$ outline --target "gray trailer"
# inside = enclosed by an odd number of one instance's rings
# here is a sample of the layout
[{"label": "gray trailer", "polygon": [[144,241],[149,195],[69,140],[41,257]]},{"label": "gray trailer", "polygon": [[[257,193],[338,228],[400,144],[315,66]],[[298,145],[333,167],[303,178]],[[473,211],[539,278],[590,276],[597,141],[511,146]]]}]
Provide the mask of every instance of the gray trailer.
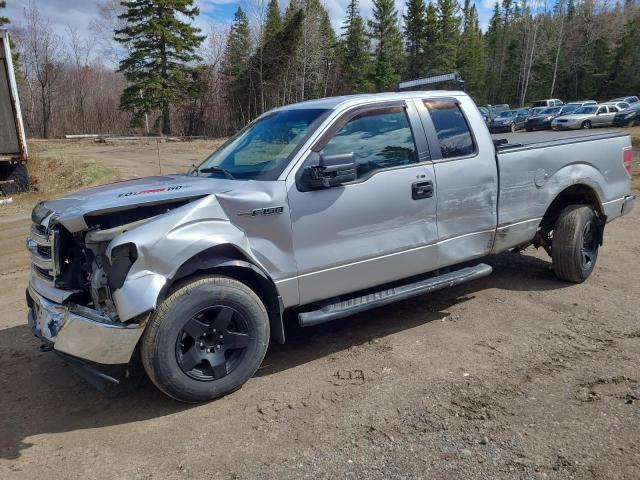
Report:
[{"label": "gray trailer", "polygon": [[27,147],[17,88],[10,47],[9,35],[6,29],[0,29],[0,191],[5,195],[28,189],[29,183],[27,165]]}]

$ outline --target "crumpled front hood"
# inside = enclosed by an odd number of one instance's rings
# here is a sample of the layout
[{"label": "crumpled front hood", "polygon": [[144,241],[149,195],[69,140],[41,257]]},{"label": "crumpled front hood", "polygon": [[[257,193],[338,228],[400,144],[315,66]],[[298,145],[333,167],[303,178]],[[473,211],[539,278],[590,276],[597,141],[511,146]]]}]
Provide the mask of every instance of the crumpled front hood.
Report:
[{"label": "crumpled front hood", "polygon": [[246,182],[224,179],[180,174],[146,177],[107,184],[79,191],[58,199],[44,201],[40,209],[44,207],[55,214],[59,222],[71,231],[77,231],[85,228],[84,215],[119,211],[146,205],[198,198],[211,194],[227,192]]}]

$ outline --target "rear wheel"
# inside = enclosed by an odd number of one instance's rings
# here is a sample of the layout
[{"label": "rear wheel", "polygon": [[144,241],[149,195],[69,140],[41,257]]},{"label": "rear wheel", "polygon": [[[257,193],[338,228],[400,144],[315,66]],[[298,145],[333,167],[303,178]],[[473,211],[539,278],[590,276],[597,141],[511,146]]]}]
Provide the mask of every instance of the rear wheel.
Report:
[{"label": "rear wheel", "polygon": [[214,399],[232,392],[240,387],[255,373],[262,361],[267,349],[269,337],[269,326],[268,315],[262,302],[255,292],[237,280],[219,276],[211,276],[195,279],[177,288],[160,306],[152,316],[142,339],[141,350],[142,361],[147,373],[155,385],[166,394],[179,401],[193,403]]},{"label": "rear wheel", "polygon": [[6,179],[9,183],[0,184],[0,189],[4,195],[9,195],[28,190],[29,186],[29,180],[27,166],[23,163],[19,163],[12,169]]},{"label": "rear wheel", "polygon": [[581,283],[589,277],[595,267],[599,246],[599,228],[595,212],[591,207],[580,205],[572,205],[565,208],[561,213],[554,227],[552,243],[552,259],[555,274],[559,279],[575,283]]},{"label": "rear wheel", "polygon": [[590,121],[588,120],[587,120],[583,122],[581,126],[582,129],[591,129],[592,125]]}]

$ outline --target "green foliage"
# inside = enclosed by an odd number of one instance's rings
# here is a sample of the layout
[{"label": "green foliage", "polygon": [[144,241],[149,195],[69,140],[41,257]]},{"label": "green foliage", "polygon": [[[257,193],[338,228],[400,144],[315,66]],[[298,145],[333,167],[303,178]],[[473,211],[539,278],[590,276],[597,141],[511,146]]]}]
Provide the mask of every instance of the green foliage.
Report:
[{"label": "green foliage", "polygon": [[232,107],[232,111],[237,113],[234,120],[239,121],[241,126],[249,120],[249,113],[244,111],[242,99],[248,89],[249,79],[249,64],[252,48],[251,34],[247,14],[239,6],[235,13],[233,22],[231,26],[225,49],[223,60],[223,70],[227,84],[227,90]]},{"label": "green foliage", "polygon": [[640,90],[640,7],[635,12],[631,14],[627,21],[622,35],[616,44],[610,75],[606,84],[607,89],[612,96],[628,95],[631,91],[636,95]]},{"label": "green foliage", "polygon": [[409,79],[413,79],[417,78],[425,72],[426,66],[425,57],[426,31],[426,23],[427,15],[426,6],[424,0],[407,0],[406,5],[406,15],[404,15],[404,32],[405,40],[406,70],[405,77]]},{"label": "green foliage", "polygon": [[199,13],[198,8],[193,6],[193,0],[125,0],[120,3],[126,11],[118,17],[125,22],[125,26],[115,31],[115,38],[118,42],[129,45],[131,49],[128,56],[120,62],[119,69],[125,76],[129,83],[121,96],[121,108],[133,113],[133,123],[139,125],[145,114],[154,111],[160,111],[162,115],[162,133],[171,134],[170,108],[184,103],[197,92],[199,85],[195,80],[196,73],[193,64],[201,59],[195,52],[205,37],[199,34],[201,30],[192,26],[188,20],[193,20]]},{"label": "green foliage", "polygon": [[369,79],[372,69],[369,50],[370,48],[370,42],[365,29],[364,21],[359,13],[357,0],[350,0],[339,46],[339,56],[341,65],[342,81],[342,90],[346,93],[354,93],[371,91],[373,87]]},{"label": "green foliage", "polygon": [[377,91],[394,90],[400,79],[400,75],[403,70],[404,62],[402,36],[398,26],[398,14],[393,0],[373,0],[373,6],[372,19],[368,21],[370,36],[374,44],[374,54],[373,58],[374,64],[372,81]]},{"label": "green foliage", "polygon": [[485,57],[484,52],[484,40],[483,35],[479,27],[479,21],[477,11],[475,5],[471,5],[470,0],[466,0],[463,9],[462,30],[458,52],[457,67],[466,83],[468,92],[478,101],[485,101],[484,82]]},{"label": "green foliage", "polygon": [[460,31],[460,18],[457,14],[459,8],[456,0],[437,0],[436,9],[438,30],[435,42],[435,50],[434,63],[432,69],[437,73],[450,72],[456,68],[456,61]]}]

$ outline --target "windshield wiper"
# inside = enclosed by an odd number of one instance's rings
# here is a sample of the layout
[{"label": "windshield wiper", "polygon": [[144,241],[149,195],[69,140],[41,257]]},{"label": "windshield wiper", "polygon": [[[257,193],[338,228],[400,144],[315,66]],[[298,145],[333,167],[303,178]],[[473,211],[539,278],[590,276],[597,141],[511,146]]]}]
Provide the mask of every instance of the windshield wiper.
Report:
[{"label": "windshield wiper", "polygon": [[195,173],[221,173],[226,177],[231,180],[235,180],[235,177],[227,170],[221,167],[217,166],[209,166],[211,167],[206,167],[201,169],[197,169]]}]

